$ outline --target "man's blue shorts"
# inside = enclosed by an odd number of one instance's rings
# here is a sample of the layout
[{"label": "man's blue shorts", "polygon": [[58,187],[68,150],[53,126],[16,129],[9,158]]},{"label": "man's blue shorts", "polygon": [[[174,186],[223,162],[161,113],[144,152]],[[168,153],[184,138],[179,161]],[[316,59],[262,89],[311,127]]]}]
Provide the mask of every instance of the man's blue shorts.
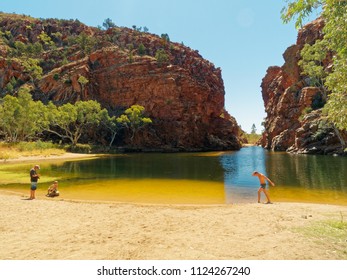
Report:
[{"label": "man's blue shorts", "polygon": [[37,182],[31,182],[31,190],[36,190],[37,188]]}]

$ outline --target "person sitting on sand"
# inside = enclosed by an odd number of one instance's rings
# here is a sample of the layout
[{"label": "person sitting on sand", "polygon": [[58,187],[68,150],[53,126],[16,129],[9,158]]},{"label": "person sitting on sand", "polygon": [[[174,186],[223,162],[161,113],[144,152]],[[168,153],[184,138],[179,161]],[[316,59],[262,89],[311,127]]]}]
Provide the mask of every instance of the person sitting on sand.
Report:
[{"label": "person sitting on sand", "polygon": [[266,189],[266,181],[267,181],[273,186],[275,186],[275,184],[267,177],[263,174],[256,171],[255,170],[252,174],[252,176],[257,176],[259,180],[260,184],[260,188],[258,190],[258,203],[260,203],[261,192],[265,192],[264,193],[267,199],[267,204],[271,204],[272,203],[270,199],[269,195]]},{"label": "person sitting on sand", "polygon": [[57,188],[58,188],[58,181],[54,181],[52,185],[48,188],[48,191],[46,195],[48,197],[52,197],[59,196],[59,192]]}]

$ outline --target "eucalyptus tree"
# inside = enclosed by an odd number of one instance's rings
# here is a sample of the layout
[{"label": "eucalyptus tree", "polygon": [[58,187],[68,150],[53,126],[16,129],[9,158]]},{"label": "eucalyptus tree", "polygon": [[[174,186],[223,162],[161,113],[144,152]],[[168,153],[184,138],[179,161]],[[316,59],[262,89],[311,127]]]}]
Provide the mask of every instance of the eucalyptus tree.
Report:
[{"label": "eucalyptus tree", "polygon": [[26,141],[34,138],[48,128],[47,107],[40,101],[33,101],[32,96],[28,87],[24,86],[18,90],[18,97],[7,95],[0,100],[0,132],[7,142],[11,142]]},{"label": "eucalyptus tree", "polygon": [[119,122],[117,117],[115,116],[110,116],[107,111],[108,110],[103,110],[101,114],[101,123],[111,134],[111,138],[109,143],[109,147],[111,147],[118,133],[122,126],[123,125]]},{"label": "eucalyptus tree", "polygon": [[62,139],[68,139],[74,147],[76,146],[82,135],[86,133],[95,126],[99,124],[106,109],[101,109],[101,106],[98,102],[91,100],[87,101],[79,101],[74,104],[68,103],[61,106],[57,106],[50,102],[47,107],[49,111],[48,115],[50,126],[47,131],[52,133],[58,136]]},{"label": "eucalyptus tree", "polygon": [[125,110],[124,114],[123,114],[115,120],[123,126],[128,129],[131,133],[131,137],[130,138],[132,142],[133,140],[135,135],[140,129],[149,124],[153,121],[149,118],[144,116],[145,109],[143,106],[139,105],[132,105],[131,107]]}]

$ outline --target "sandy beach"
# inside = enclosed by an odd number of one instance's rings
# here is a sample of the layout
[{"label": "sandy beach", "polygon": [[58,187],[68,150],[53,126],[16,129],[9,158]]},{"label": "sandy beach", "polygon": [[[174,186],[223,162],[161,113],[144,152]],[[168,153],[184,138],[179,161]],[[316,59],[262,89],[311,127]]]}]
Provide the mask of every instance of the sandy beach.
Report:
[{"label": "sandy beach", "polygon": [[344,225],[347,218],[347,207],[321,204],[275,203],[270,205],[253,203],[246,204],[205,206],[181,205],[155,205],[67,201],[62,198],[27,200],[27,197],[0,191],[0,237],[2,241],[0,253],[0,260],[24,260],[46,259],[59,260],[104,260],[113,259],[132,260],[139,259],[164,260],[209,259],[213,260],[234,259],[282,260],[323,259],[347,259],[347,228],[335,225]]},{"label": "sandy beach", "polygon": [[99,157],[104,155],[100,154],[84,154],[72,153],[66,152],[66,153],[59,155],[39,156],[21,156],[17,158],[13,158],[5,160],[2,160],[2,163],[13,163],[32,162],[36,162],[34,161],[40,162],[44,161],[61,160],[72,160],[85,159]]},{"label": "sandy beach", "polygon": [[[34,200],[28,200],[29,190],[27,195],[8,191],[0,190],[0,237],[2,241],[0,253],[0,260],[109,260],[113,259],[124,260],[220,260],[228,259],[257,260],[301,260],[305,259],[322,260],[332,260],[347,259],[347,206],[341,206],[320,204],[286,203],[276,202],[270,205],[253,203],[226,205],[135,204],[127,203],[67,200],[63,196],[54,198],[39,197]],[[68,154],[44,158],[45,160],[56,159],[72,160],[98,156]],[[42,161],[43,157],[35,156],[12,160],[9,162]]]}]

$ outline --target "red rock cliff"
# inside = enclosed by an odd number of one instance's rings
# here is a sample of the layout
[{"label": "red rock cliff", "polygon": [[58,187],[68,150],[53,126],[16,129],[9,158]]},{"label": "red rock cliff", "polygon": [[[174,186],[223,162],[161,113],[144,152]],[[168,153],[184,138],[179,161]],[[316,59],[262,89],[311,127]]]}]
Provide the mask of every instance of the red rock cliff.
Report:
[{"label": "red rock cliff", "polygon": [[[229,115],[224,108],[224,87],[220,69],[201,57],[198,52],[180,44],[169,42],[158,36],[125,28],[112,28],[106,31],[88,27],[78,22],[68,21],[26,19],[21,21],[6,18],[1,21],[2,31],[10,31],[15,40],[34,43],[42,31],[55,40],[57,48],[53,51],[46,51],[43,55],[42,67],[44,71],[43,77],[34,83],[33,97],[47,102],[51,100],[58,104],[92,99],[96,100],[112,112],[119,112],[135,104],[143,105],[148,115],[154,123],[140,133],[135,140],[137,146],[149,149],[210,150],[240,149],[239,135],[240,130],[234,118]],[[24,73],[23,67],[14,60],[6,64],[6,48],[2,48],[0,59],[0,86],[4,87],[14,76],[24,82],[30,82],[30,77]],[[95,39],[92,50],[87,53],[76,45],[67,45],[68,38],[83,33]],[[166,56],[161,62],[154,57],[159,49],[164,49]],[[88,79],[87,85],[82,85],[77,81],[81,75]],[[130,144],[129,138],[125,137],[123,144]],[[140,46],[146,50],[139,53]],[[32,28],[26,28],[30,23]]]},{"label": "red rock cliff", "polygon": [[[309,86],[309,77],[302,76],[298,62],[300,58],[300,52],[305,44],[313,44],[317,39],[321,39],[323,35],[322,30],[324,23],[323,19],[318,19],[305,26],[299,31],[296,44],[288,48],[283,55],[285,62],[282,67],[273,66],[269,67],[261,85],[264,104],[267,115],[265,122],[265,131],[261,140],[262,146],[268,149],[279,151],[287,151],[303,153],[314,153],[325,154],[341,152],[341,145],[335,130],[326,120],[322,115],[321,109],[314,106],[315,101],[325,99],[319,88]],[[325,67],[329,67],[332,59],[328,57],[324,63]]]}]

